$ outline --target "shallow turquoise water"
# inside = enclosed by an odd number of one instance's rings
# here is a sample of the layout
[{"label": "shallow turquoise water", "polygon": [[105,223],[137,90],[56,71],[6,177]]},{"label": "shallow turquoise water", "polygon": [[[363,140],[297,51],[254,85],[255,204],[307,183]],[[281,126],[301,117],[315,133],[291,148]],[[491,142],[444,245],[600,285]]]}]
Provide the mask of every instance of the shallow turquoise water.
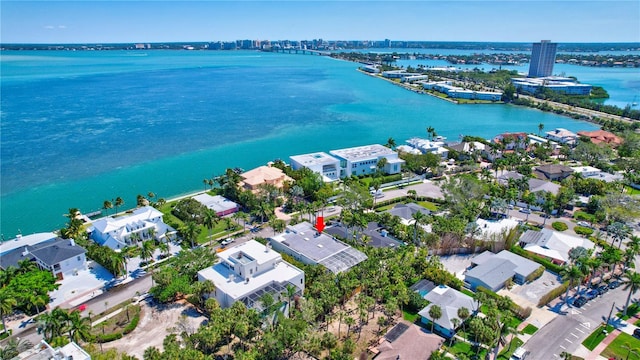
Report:
[{"label": "shallow turquoise water", "polygon": [[426,126],[433,126],[439,134],[455,141],[461,133],[491,138],[502,131],[537,132],[538,123],[545,123],[545,129],[564,127],[572,130],[595,129],[594,125],[535,110],[505,105],[456,105],[424,95],[416,94],[355,71],[357,64],[315,56],[242,52],[151,51],[146,53],[116,52],[26,52],[1,54],[2,77],[1,122],[1,232],[9,239],[20,229],[23,233],[49,230],[63,226],[68,207],[79,207],[84,213],[99,209],[104,200],[122,196],[128,206],[135,204],[136,195],[153,191],[161,197],[170,197],[204,188],[201,180],[222,173],[225,168],[238,166],[247,169],[277,158],[288,159],[289,155],[383,142],[392,137],[399,143],[413,136],[424,136]]}]

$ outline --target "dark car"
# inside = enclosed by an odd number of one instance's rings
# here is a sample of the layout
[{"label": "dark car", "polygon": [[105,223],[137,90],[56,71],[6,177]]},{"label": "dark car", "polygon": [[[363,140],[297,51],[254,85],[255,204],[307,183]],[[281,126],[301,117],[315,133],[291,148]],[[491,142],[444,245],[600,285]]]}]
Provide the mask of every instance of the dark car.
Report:
[{"label": "dark car", "polygon": [[633,333],[634,336],[638,338],[640,338],[640,328],[636,328]]},{"label": "dark car", "polygon": [[583,296],[588,300],[589,300],[593,299],[599,295],[600,295],[598,291],[594,289],[590,290]]},{"label": "dark car", "polygon": [[610,289],[614,289],[618,288],[621,284],[619,281],[615,280],[611,282],[610,282],[608,286]]},{"label": "dark car", "polygon": [[573,305],[578,308],[582,307],[584,305],[588,302],[588,299],[586,297],[582,296],[581,296],[574,300]]},{"label": "dark car", "polygon": [[608,291],[609,289],[607,285],[602,285],[597,288],[596,289],[599,295],[602,295]]}]

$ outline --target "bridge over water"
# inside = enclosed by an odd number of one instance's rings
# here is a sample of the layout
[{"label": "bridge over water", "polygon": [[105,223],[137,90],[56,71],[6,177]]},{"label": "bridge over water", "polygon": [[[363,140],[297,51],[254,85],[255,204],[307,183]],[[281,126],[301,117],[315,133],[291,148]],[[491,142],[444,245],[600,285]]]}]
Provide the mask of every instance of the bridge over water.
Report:
[{"label": "bridge over water", "polygon": [[326,56],[330,56],[331,52],[326,51],[312,50],[308,49],[288,48],[275,48],[271,49],[272,52],[285,53],[294,54],[313,55]]}]

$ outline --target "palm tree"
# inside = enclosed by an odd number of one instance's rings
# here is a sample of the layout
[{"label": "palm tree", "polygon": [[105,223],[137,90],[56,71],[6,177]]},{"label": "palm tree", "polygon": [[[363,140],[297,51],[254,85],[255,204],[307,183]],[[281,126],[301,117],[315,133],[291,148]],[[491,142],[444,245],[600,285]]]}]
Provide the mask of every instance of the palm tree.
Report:
[{"label": "palm tree", "polygon": [[118,212],[118,207],[122,207],[120,206],[124,205],[124,200],[120,197],[116,197],[115,202],[114,200],[115,210],[116,215]]},{"label": "palm tree", "polygon": [[607,232],[611,235],[612,239],[612,247],[617,240],[618,242],[618,248],[621,248],[622,240],[631,234],[631,229],[623,223],[619,222],[615,222],[607,227]]},{"label": "palm tree", "polygon": [[434,330],[434,325],[436,321],[442,317],[442,309],[437,305],[432,305],[428,312],[431,319],[431,330],[432,334]]},{"label": "palm tree", "polygon": [[10,338],[2,349],[0,349],[0,359],[13,359],[17,357],[21,353],[33,347],[33,345],[30,341],[18,338]]},{"label": "palm tree", "polygon": [[639,288],[640,290],[640,274],[633,271],[628,270],[625,274],[622,284],[624,285],[623,290],[629,290],[629,292],[625,305],[624,311],[624,315],[628,314],[627,313],[628,307],[631,297],[631,295],[636,293]]},{"label": "palm tree", "polygon": [[142,242],[141,253],[140,251],[140,256],[144,263],[145,262],[146,262],[153,257],[154,252],[155,248],[155,244],[153,241],[149,240],[150,241],[146,241]]},{"label": "palm tree", "polygon": [[541,135],[541,131],[544,129],[544,125],[543,123],[539,123],[538,126],[538,132],[539,136]]},{"label": "palm tree", "polygon": [[0,317],[2,321],[3,331],[7,331],[5,320],[5,316],[11,313],[13,309],[17,304],[16,299],[11,296],[7,291],[0,291]]},{"label": "palm tree", "polygon": [[208,230],[209,232],[208,238],[209,236],[210,247],[212,244],[212,231],[213,229],[219,221],[220,218],[214,210],[208,208],[204,211],[203,224]]},{"label": "palm tree", "polygon": [[414,228],[414,242],[417,246],[419,244],[418,239],[418,227],[426,223],[427,219],[428,219],[427,215],[419,211],[416,211],[412,216],[414,222],[413,226]]},{"label": "palm tree", "polygon": [[248,220],[249,215],[245,213],[240,211],[236,211],[232,216],[233,219],[238,223],[239,223],[241,219],[243,223],[243,231],[246,230],[246,224]]},{"label": "palm tree", "polygon": [[348,329],[346,335],[347,339],[349,336],[350,330],[353,325],[355,324],[355,320],[353,317],[349,316],[345,318],[345,323],[348,327]]},{"label": "palm tree", "polygon": [[463,331],[465,331],[465,323],[466,319],[470,316],[469,309],[465,307],[460,307],[457,312],[458,317],[462,320],[461,321],[463,327]]},{"label": "palm tree", "polygon": [[432,141],[435,136],[435,130],[432,126],[428,126],[426,129],[427,134],[429,135]]},{"label": "palm tree", "polygon": [[561,272],[562,280],[565,281],[569,281],[569,284],[565,293],[565,302],[568,303],[568,295],[569,291],[572,287],[575,282],[580,280],[584,275],[577,266],[573,265],[568,265],[570,266],[565,266]]},{"label": "palm tree", "polygon": [[103,207],[101,208],[105,209],[106,214],[108,215],[108,209],[114,208],[113,207],[113,205],[111,201],[107,200],[106,199],[103,203]]},{"label": "palm tree", "polygon": [[192,249],[195,245],[194,243],[197,237],[200,232],[200,228],[195,222],[191,221],[187,221],[184,225],[179,228],[179,230],[182,235],[186,240],[190,241]]},{"label": "palm tree", "polygon": [[169,255],[170,248],[169,247],[168,242],[160,242],[158,245],[158,249],[167,256]]},{"label": "palm tree", "polygon": [[391,137],[389,137],[387,141],[387,142],[386,146],[392,149],[395,149],[397,144],[396,145],[396,141]]},{"label": "palm tree", "polygon": [[84,341],[89,341],[91,337],[91,326],[88,318],[80,316],[80,312],[76,310],[70,313],[68,317],[68,323],[69,339],[75,342],[79,342],[80,339]]}]

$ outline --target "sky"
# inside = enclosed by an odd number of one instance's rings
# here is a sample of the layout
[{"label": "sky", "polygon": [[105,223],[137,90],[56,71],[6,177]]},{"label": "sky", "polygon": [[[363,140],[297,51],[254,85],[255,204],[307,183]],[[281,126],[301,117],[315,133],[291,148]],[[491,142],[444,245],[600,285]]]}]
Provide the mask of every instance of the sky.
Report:
[{"label": "sky", "polygon": [[1,0],[0,5],[0,43],[100,43],[232,41],[240,39],[263,40],[308,40],[321,38],[327,40],[384,40],[461,41],[531,42],[547,39],[557,42],[640,42],[640,1],[634,0],[588,1],[568,0],[552,1],[530,0],[490,0],[354,1],[218,1],[212,0],[190,1],[94,1],[90,0],[60,1],[55,0],[41,1]]}]

